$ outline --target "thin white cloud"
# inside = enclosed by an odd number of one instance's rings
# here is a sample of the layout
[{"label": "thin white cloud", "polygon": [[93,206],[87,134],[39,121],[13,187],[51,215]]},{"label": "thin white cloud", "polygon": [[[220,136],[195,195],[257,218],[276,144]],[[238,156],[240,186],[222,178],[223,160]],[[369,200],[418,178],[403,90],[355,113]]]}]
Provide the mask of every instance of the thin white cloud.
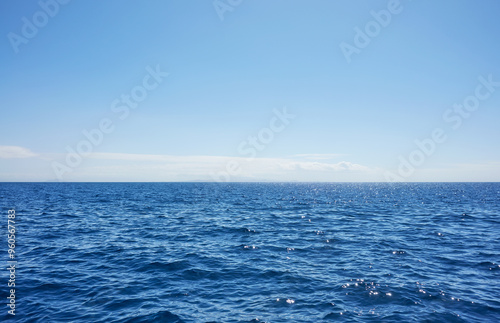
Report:
[{"label": "thin white cloud", "polygon": [[85,157],[95,159],[110,160],[131,161],[154,162],[181,163],[207,162],[208,163],[222,162],[226,160],[231,157],[217,156],[187,156],[165,155],[137,154],[117,153],[92,153]]},{"label": "thin white cloud", "polygon": [[87,156],[88,158],[106,160],[129,161],[134,161],[154,163],[178,164],[182,167],[188,168],[194,164],[202,168],[210,168],[214,166],[224,166],[224,164],[234,161],[243,166],[252,166],[251,168],[271,169],[279,168],[285,170],[299,170],[322,171],[366,171],[370,170],[368,167],[346,161],[342,161],[337,163],[313,162],[309,161],[299,161],[289,158],[256,158],[252,159],[241,157],[213,156],[185,156],[163,155],[131,154],[117,153],[94,153]]},{"label": "thin white cloud", "polygon": [[0,146],[0,159],[4,159],[23,158],[29,158],[39,156],[28,149],[23,147],[17,146]]},{"label": "thin white cloud", "polygon": [[[331,181],[340,180],[344,181],[359,180],[364,176],[372,176],[374,171],[368,167],[346,161],[335,163],[299,160],[290,158],[253,158],[218,156],[187,156],[105,153],[92,153],[86,157],[86,162],[69,174],[66,180],[140,181],[213,181],[219,179],[234,181],[286,181],[290,180],[305,181]],[[235,165],[239,171],[226,178],[228,165]]]},{"label": "thin white cloud", "polygon": [[345,154],[298,154],[293,156],[294,157],[296,157],[311,160],[322,160],[335,159],[339,157],[346,156]]}]

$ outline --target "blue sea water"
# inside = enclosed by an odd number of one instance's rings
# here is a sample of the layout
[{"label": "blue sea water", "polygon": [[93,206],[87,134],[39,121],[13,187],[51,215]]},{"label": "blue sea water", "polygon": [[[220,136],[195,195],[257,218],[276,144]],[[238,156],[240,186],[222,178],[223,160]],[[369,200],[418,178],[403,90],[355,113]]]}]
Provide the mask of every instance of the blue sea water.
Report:
[{"label": "blue sea water", "polygon": [[272,183],[1,183],[0,198],[2,241],[0,294],[4,304],[0,309],[0,319],[7,322],[14,317],[7,314],[8,278],[7,263],[7,214],[9,209],[16,209],[16,309],[15,322],[352,322],[500,322],[500,183],[364,183],[358,184]]}]

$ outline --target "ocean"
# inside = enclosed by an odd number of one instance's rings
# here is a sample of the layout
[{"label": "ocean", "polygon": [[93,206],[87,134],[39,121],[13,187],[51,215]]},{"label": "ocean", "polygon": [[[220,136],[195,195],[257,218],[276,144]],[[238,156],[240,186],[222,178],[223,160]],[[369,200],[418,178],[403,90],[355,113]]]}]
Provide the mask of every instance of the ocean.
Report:
[{"label": "ocean", "polygon": [[[0,320],[16,322],[409,322],[500,322],[500,183],[107,183],[0,183],[2,246],[1,251],[0,294],[4,303],[0,311]],[[8,257],[8,210],[15,210],[15,257]],[[8,287],[10,275],[8,261],[15,261],[15,288]],[[14,288],[15,316],[9,313],[10,290]]]}]

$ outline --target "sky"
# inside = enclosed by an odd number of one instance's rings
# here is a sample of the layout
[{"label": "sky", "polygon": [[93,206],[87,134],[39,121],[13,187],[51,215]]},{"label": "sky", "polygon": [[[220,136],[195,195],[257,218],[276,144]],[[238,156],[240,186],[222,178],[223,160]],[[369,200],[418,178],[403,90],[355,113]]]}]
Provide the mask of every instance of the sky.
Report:
[{"label": "sky", "polygon": [[500,2],[493,0],[401,1],[255,0],[153,0],[137,1],[57,0],[23,1],[8,0],[0,2],[0,181],[316,181],[339,182],[362,181],[500,181],[500,19]]}]

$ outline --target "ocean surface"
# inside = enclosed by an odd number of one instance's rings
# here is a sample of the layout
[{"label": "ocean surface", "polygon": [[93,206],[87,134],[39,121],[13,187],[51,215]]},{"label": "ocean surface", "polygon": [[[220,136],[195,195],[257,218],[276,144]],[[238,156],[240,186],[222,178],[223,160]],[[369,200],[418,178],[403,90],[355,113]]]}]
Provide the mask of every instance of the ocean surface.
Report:
[{"label": "ocean surface", "polygon": [[[500,322],[500,183],[363,183],[359,184],[279,183],[0,183],[1,240],[0,292],[4,305],[0,307],[0,321],[31,322],[418,322]],[[16,319],[7,313],[8,279],[7,215],[10,208],[16,210]]]}]

